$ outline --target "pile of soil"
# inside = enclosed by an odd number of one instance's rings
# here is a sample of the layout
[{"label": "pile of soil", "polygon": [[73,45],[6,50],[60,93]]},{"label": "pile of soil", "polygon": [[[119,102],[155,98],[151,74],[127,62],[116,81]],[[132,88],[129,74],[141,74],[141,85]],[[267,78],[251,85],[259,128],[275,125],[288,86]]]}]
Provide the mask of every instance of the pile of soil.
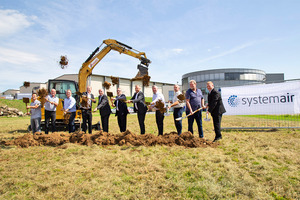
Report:
[{"label": "pile of soil", "polygon": [[112,84],[106,81],[103,83],[103,87],[104,87],[108,90],[110,87],[111,85]]},{"label": "pile of soil", "polygon": [[113,86],[119,84],[119,77],[115,77],[111,76],[111,81],[112,79]]},{"label": "pile of soil", "polygon": [[28,82],[24,81],[23,85],[25,88],[30,87],[30,82]]},{"label": "pile of soil", "polygon": [[166,112],[166,109],[164,103],[163,104],[162,100],[158,100],[155,104],[155,107],[162,113]]},{"label": "pile of soil", "polygon": [[14,145],[19,147],[40,146],[42,145],[47,146],[60,146],[67,143],[73,143],[90,146],[94,144],[104,146],[110,145],[129,146],[153,146],[157,145],[176,146],[182,146],[191,148],[206,147],[214,147],[218,146],[218,143],[214,143],[201,138],[197,138],[193,136],[190,132],[185,132],[178,136],[176,132],[172,132],[161,136],[156,136],[152,134],[137,135],[128,130],[124,132],[119,134],[113,134],[101,131],[97,133],[93,134],[86,134],[83,132],[77,132],[72,134],[66,133],[62,133],[58,132],[47,135],[43,133],[26,134],[13,140],[5,141],[1,141],[1,144],[7,146]]},{"label": "pile of soil", "polygon": [[182,94],[181,94],[176,97],[180,100],[179,101],[183,102],[185,100],[185,96]]},{"label": "pile of soil", "polygon": [[45,103],[46,103],[46,99],[44,98],[48,95],[48,91],[44,88],[40,89],[38,91],[38,99],[41,103],[41,107],[43,108]]},{"label": "pile of soil", "polygon": [[68,65],[68,63],[69,59],[68,61],[67,56],[61,56],[60,59],[59,63],[62,69],[66,68]]},{"label": "pile of soil", "polygon": [[24,113],[21,111],[15,108],[11,108],[6,105],[5,106],[1,106],[0,109],[0,116],[12,117],[23,116],[24,116]]}]

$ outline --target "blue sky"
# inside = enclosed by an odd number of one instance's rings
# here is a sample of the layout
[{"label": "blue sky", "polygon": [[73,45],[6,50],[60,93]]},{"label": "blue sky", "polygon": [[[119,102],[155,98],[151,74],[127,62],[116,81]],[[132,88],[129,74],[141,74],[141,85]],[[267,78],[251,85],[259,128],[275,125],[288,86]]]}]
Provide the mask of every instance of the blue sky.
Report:
[{"label": "blue sky", "polygon": [[[106,39],[115,39],[145,53],[152,62],[149,67],[149,71],[152,81],[175,83],[180,82],[183,74],[195,71],[223,68],[247,68],[260,69],[270,73],[285,73],[285,79],[295,79],[300,78],[300,1],[296,0],[171,0],[151,0],[147,1],[137,0],[51,0],[47,1],[35,0],[0,0],[0,68],[1,72],[0,87],[1,93],[7,89],[18,89],[24,81],[37,82],[45,82],[62,74],[77,73],[83,63],[93,50],[97,47]],[[136,65],[140,62],[132,57],[115,52],[111,52],[98,64],[92,73],[104,75],[131,78],[137,73]],[[69,66],[62,70],[58,64],[61,55],[67,55],[69,62]]]}]

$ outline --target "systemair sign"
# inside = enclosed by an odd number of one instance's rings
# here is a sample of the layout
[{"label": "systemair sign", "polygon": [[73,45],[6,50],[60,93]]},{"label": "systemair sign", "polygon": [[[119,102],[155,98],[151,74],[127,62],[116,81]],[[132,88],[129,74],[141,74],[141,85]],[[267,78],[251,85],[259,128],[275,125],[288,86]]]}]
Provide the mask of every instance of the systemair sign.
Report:
[{"label": "systemair sign", "polygon": [[222,88],[221,91],[223,102],[227,111],[226,113],[230,115],[240,115],[273,114],[294,114],[299,113],[300,109],[300,81],[294,81],[292,82],[281,83],[273,84],[265,84],[259,85],[243,86]]}]

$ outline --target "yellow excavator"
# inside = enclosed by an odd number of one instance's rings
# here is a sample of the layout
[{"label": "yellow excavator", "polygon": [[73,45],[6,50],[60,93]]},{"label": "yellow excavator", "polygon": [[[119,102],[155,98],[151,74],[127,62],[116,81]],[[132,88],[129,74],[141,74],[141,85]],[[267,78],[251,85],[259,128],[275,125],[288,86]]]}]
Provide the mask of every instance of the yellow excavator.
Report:
[{"label": "yellow excavator", "polygon": [[[76,113],[75,122],[76,130],[80,127],[81,120],[80,99],[80,94],[86,91],[86,85],[88,77],[91,75],[93,70],[100,61],[112,50],[119,52],[121,54],[126,54],[130,56],[134,57],[140,60],[140,64],[137,65],[138,71],[137,75],[132,80],[141,80],[148,75],[148,67],[151,62],[146,56],[145,52],[140,52],[125,44],[113,39],[108,39],[103,41],[101,45],[95,49],[82,65],[79,71],[78,76],[78,83],[74,81],[70,80],[48,80],[48,92],[49,94],[51,89],[56,89],[57,96],[59,99],[59,104],[56,111],[56,128],[66,130],[67,125],[64,121],[64,114],[62,110],[63,106],[63,101],[66,97],[65,91],[69,89],[72,91],[72,96],[76,99],[77,103],[77,109]],[[41,124],[43,129],[45,123],[44,108],[42,108],[42,120]],[[100,129],[100,123],[93,125],[93,128]]]}]

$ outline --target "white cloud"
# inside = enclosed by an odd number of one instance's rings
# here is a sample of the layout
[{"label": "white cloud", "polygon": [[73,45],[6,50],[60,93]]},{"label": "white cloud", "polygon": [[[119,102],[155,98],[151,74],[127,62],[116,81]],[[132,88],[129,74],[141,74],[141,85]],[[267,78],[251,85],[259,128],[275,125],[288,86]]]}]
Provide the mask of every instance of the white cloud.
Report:
[{"label": "white cloud", "polygon": [[[217,58],[222,57],[227,55],[232,54],[239,51],[251,46],[252,46],[258,42],[257,41],[251,42],[244,44],[241,45],[233,48],[229,50],[213,56],[205,58],[197,62],[201,62],[200,63],[216,59]],[[207,50],[210,51],[211,51],[211,49]]]},{"label": "white cloud", "polygon": [[18,65],[22,64],[31,63],[35,63],[41,61],[41,60],[37,55],[24,52],[11,49],[5,48],[0,47],[0,62],[5,62],[13,64],[18,64]]},{"label": "white cloud", "polygon": [[0,36],[8,36],[17,32],[23,29],[28,27],[32,24],[30,21],[29,17],[23,14],[18,11],[14,10],[0,10]]},{"label": "white cloud", "polygon": [[176,48],[171,50],[177,54],[181,54],[180,53],[185,50],[182,49]]}]

